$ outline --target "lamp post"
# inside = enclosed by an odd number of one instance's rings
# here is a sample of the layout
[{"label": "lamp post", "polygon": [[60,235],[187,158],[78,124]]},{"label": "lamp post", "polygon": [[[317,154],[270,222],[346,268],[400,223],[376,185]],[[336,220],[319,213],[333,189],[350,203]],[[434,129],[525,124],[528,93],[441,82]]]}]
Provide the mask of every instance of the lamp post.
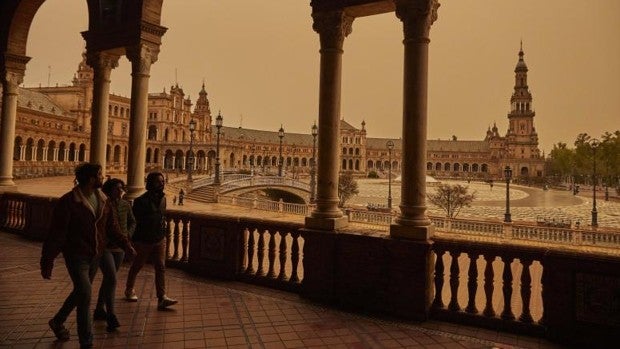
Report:
[{"label": "lamp post", "polygon": [[216,138],[216,154],[215,173],[214,184],[220,185],[219,184],[221,183],[220,174],[220,138],[221,128],[223,124],[223,117],[222,117],[220,112],[218,110],[218,115],[216,118],[217,137]]},{"label": "lamp post", "polygon": [[278,176],[281,177],[283,176],[283,168],[282,170],[283,162],[283,154],[282,156],[283,147],[282,149],[284,134],[284,130],[282,124],[281,127],[278,132],[279,142],[279,152],[278,171]]},{"label": "lamp post", "polygon": [[392,166],[391,157],[392,151],[394,147],[394,143],[392,140],[388,140],[386,144],[388,151],[389,166],[388,169],[388,196],[387,201],[388,209],[392,209],[392,201],[391,188]]},{"label": "lamp post", "polygon": [[254,174],[254,171],[255,155],[254,156],[255,148],[255,143],[254,145],[255,140],[253,140],[253,142],[251,146],[251,151],[250,164],[251,176],[255,175]]},{"label": "lamp post", "polygon": [[192,173],[194,162],[193,148],[194,134],[196,127],[196,121],[192,118],[189,123],[190,138],[189,151],[189,155],[187,163],[188,164],[187,175],[187,181],[191,189],[191,184],[193,180],[192,175]]},{"label": "lamp post", "polygon": [[598,227],[597,216],[596,190],[597,181],[596,178],[596,150],[600,144],[600,141],[596,139],[591,139],[589,143],[592,149],[593,155],[593,173],[592,177],[593,183],[593,189],[592,193],[593,197],[593,204],[591,214],[591,227]]},{"label": "lamp post", "polygon": [[504,222],[512,222],[511,218],[510,207],[510,194],[509,190],[510,183],[512,176],[512,170],[509,165],[504,168],[504,175],[506,183],[506,210],[504,220]]},{"label": "lamp post", "polygon": [[310,190],[311,188],[310,197],[310,203],[313,204],[316,198],[316,141],[318,133],[318,128],[315,122],[311,129],[311,133],[313,138],[313,143],[311,163],[310,176],[311,176],[310,181]]}]

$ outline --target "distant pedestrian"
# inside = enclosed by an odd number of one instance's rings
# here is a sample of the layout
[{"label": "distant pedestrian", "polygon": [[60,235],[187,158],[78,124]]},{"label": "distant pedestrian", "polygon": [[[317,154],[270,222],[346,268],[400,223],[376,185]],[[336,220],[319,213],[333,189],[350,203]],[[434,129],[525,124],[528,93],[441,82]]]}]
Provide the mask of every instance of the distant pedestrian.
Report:
[{"label": "distant pedestrian", "polygon": [[[103,279],[100,287],[97,301],[93,317],[96,320],[107,320],[107,331],[111,332],[120,326],[114,311],[115,293],[117,282],[117,273],[124,259],[124,251],[117,246],[114,242],[109,242],[106,247],[100,260],[99,265],[103,275]],[[121,229],[123,233],[127,238],[131,238],[136,226],[136,221],[129,203],[121,197],[124,193],[125,185],[123,181],[117,178],[111,178],[103,184],[102,191],[107,195],[118,218]]]},{"label": "distant pedestrian", "polygon": [[165,281],[165,263],[167,252],[166,242],[167,226],[165,215],[166,209],[166,198],[164,193],[165,181],[164,176],[159,172],[152,172],[147,175],[146,192],[134,200],[133,210],[137,223],[136,229],[132,239],[138,252],[129,271],[126,284],[125,296],[127,301],[134,302],[139,301],[134,289],[137,275],[147,261],[151,257],[155,271],[155,283],[158,300],[158,309],[162,310],[177,303],[177,300],[167,297]]},{"label": "distant pedestrian", "polygon": [[176,194],[174,197],[173,195],[173,205],[176,205],[177,198]]},{"label": "distant pedestrian", "polygon": [[49,232],[43,245],[40,263],[42,276],[45,280],[51,278],[55,258],[62,252],[69,275],[73,283],[73,289],[58,312],[48,323],[58,340],[69,340],[70,334],[64,324],[72,310],[76,308],[78,336],[81,348],[92,348],[92,322],[89,311],[93,278],[96,273],[99,258],[102,254],[106,241],[113,241],[124,248],[128,254],[132,255],[136,252],[127,238],[122,232],[110,201],[100,190],[103,178],[101,165],[85,163],[74,169],[78,185],[60,198],[54,209]]},{"label": "distant pedestrian", "polygon": [[179,196],[178,201],[179,205],[183,205],[184,201],[184,199],[185,193],[183,189],[181,189],[179,193]]}]

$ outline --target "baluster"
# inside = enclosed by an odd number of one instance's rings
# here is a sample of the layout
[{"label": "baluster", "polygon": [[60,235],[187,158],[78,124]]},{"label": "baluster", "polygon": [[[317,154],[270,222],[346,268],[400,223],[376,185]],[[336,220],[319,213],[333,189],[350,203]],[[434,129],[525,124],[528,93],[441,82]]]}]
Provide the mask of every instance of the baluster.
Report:
[{"label": "baluster", "polygon": [[171,220],[166,220],[165,223],[165,228],[166,248],[166,258],[169,259],[170,259],[170,250],[171,242],[172,238],[171,237],[170,224]]},{"label": "baluster", "polygon": [[276,252],[275,254],[275,235],[276,231],[272,229],[268,232],[270,236],[268,246],[268,262],[269,264],[267,276],[269,278],[275,278],[274,265]]},{"label": "baluster", "polygon": [[545,294],[545,288],[548,287],[549,280],[547,278],[548,274],[546,270],[545,266],[541,260],[542,271],[541,280],[541,287],[542,309],[542,315],[539,321],[539,324],[544,325],[542,326],[546,325],[546,317],[545,313],[546,305],[550,301],[546,299]]},{"label": "baluster", "polygon": [[483,311],[483,315],[487,317],[495,317],[495,312],[493,308],[493,298],[494,284],[493,286],[494,278],[494,272],[493,268],[492,263],[495,259],[495,256],[485,254],[484,256],[486,263],[484,275],[485,277],[484,284],[484,288],[486,300],[485,308]]},{"label": "baluster", "polygon": [[287,257],[286,253],[287,251],[287,246],[286,237],[289,233],[280,231],[279,233],[280,235],[279,253],[280,269],[279,274],[277,279],[281,281],[286,281],[286,277],[285,268]]},{"label": "baluster", "polygon": [[186,220],[183,224],[182,237],[181,236],[182,248],[182,254],[181,261],[186,262],[188,261],[188,252],[189,232],[189,221],[187,218]]},{"label": "baluster", "polygon": [[433,309],[441,309],[445,306],[442,300],[442,292],[444,281],[444,270],[443,257],[445,251],[441,250],[436,250],[436,254],[435,273],[434,279],[435,289],[435,294],[432,306]]},{"label": "baluster", "polygon": [[258,230],[259,237],[257,249],[257,256],[258,260],[257,263],[258,263],[256,275],[259,276],[264,276],[265,274],[263,265],[264,261],[264,250],[265,246],[264,235],[265,231],[261,230]]},{"label": "baluster", "polygon": [[254,231],[253,229],[247,229],[248,233],[247,254],[248,259],[247,260],[247,266],[245,272],[246,274],[250,275],[254,273],[253,263],[254,251],[255,244]]},{"label": "baluster", "polygon": [[505,320],[514,320],[515,318],[511,308],[512,289],[513,287],[512,283],[513,279],[511,265],[513,258],[505,256],[502,259],[504,263],[503,276],[503,285],[502,289],[504,297],[504,308],[501,314],[501,318]]},{"label": "baluster", "polygon": [[468,304],[466,308],[466,312],[474,314],[478,313],[475,302],[475,298],[477,290],[478,280],[477,281],[478,274],[476,260],[477,262],[478,254],[476,253],[467,253],[470,260],[468,272]]},{"label": "baluster", "polygon": [[450,271],[450,279],[451,299],[448,308],[451,311],[460,311],[461,309],[458,303],[458,298],[457,298],[459,282],[459,274],[460,272],[458,262],[458,258],[461,253],[459,252],[450,251],[451,258],[452,258],[451,262]]},{"label": "baluster", "polygon": [[293,239],[291,250],[291,256],[292,272],[291,276],[289,280],[292,283],[297,283],[300,281],[298,277],[298,265],[300,258],[300,252],[298,240],[300,233],[297,231],[292,231],[291,235]]},{"label": "baluster", "polygon": [[521,278],[521,295],[523,307],[521,316],[519,318],[520,321],[527,323],[533,322],[532,315],[531,317],[530,310],[531,286],[531,281],[530,266],[532,263],[532,259],[523,259],[521,260],[523,267]]},{"label": "baluster", "polygon": [[181,222],[179,218],[173,218],[174,224],[175,222],[173,233],[173,254],[172,259],[174,260],[178,260],[179,256],[178,252],[179,248],[180,232],[180,222]]}]

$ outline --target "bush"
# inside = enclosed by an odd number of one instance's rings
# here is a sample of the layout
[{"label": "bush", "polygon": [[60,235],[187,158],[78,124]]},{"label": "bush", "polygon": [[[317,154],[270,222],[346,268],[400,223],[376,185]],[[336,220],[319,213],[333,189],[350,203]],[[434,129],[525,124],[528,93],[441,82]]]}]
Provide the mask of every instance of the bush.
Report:
[{"label": "bush", "polygon": [[371,172],[370,170],[367,177],[370,178],[379,178],[379,176],[376,171],[372,170]]}]

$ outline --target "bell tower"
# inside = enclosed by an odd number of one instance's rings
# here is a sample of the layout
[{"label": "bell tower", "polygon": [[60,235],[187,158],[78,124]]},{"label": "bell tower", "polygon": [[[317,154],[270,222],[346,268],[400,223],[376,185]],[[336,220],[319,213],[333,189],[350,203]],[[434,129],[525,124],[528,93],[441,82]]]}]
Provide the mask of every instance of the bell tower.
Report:
[{"label": "bell tower", "polygon": [[528,161],[527,159],[536,159],[540,158],[540,151],[538,148],[538,136],[534,126],[534,121],[535,111],[533,110],[532,95],[529,90],[527,78],[528,68],[524,60],[524,54],[521,41],[519,54],[519,59],[515,68],[515,80],[514,91],[511,97],[511,108],[508,114],[509,126],[506,137],[508,152],[508,157],[515,160]]}]

